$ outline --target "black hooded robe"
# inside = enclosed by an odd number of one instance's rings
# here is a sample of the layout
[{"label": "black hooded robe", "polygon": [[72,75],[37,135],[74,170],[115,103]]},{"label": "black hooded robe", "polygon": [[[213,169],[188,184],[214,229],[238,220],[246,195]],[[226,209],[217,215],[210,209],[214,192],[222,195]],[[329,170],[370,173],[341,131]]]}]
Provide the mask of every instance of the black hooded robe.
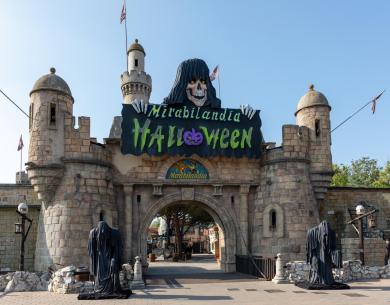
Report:
[{"label": "black hooded robe", "polygon": [[105,221],[100,221],[97,227],[90,231],[88,243],[88,252],[91,259],[90,262],[90,270],[95,278],[95,287],[93,293],[80,294],[78,298],[81,299],[93,299],[116,298],[126,298],[131,294],[131,290],[126,291],[122,290],[119,280],[119,273],[121,265],[121,256],[122,246],[120,232],[116,229],[110,228]]}]

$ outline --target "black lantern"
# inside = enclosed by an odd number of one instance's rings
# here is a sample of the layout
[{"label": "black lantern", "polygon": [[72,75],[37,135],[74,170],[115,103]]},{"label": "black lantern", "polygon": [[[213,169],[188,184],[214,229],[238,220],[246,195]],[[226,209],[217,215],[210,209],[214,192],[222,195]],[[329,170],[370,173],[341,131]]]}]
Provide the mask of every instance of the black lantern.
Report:
[{"label": "black lantern", "polygon": [[[24,271],[24,266],[25,246],[25,242],[31,227],[32,221],[30,218],[28,218],[26,214],[28,213],[28,207],[26,203],[20,203],[17,208],[16,213],[20,215],[22,219],[22,223],[15,223],[15,233],[17,234],[21,234],[21,240],[20,259],[19,271]],[[29,223],[29,227],[28,225],[27,231],[25,231],[25,225],[26,219]]]},{"label": "black lantern", "polygon": [[22,232],[22,223],[18,223],[20,222],[16,223],[15,224],[15,234],[21,234]]}]

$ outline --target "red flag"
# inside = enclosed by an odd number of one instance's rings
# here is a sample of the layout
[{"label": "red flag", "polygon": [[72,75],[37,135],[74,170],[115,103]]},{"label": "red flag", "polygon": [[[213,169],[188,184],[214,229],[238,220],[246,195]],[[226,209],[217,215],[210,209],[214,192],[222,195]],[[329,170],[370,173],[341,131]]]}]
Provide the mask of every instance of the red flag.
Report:
[{"label": "red flag", "polygon": [[123,5],[120,18],[120,23],[124,22],[122,21],[126,19],[126,7],[124,2]]},{"label": "red flag", "polygon": [[219,77],[219,65],[217,65],[213,70],[211,74],[210,75],[210,80],[213,81],[217,78]]},{"label": "red flag", "polygon": [[373,115],[375,113],[377,100],[380,98],[385,91],[384,91],[381,93],[372,100],[372,105],[371,110]]},{"label": "red flag", "polygon": [[20,137],[20,138],[17,150],[18,151],[22,150],[24,146],[22,138],[22,134]]}]

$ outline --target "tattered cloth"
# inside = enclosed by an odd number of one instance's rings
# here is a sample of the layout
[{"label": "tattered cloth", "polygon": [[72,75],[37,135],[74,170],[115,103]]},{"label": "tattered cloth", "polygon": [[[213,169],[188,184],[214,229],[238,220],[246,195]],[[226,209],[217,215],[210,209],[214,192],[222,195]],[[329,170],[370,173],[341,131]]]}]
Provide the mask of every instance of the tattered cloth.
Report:
[{"label": "tattered cloth", "polygon": [[95,278],[95,285],[94,292],[90,293],[85,293],[79,294],[78,300],[95,299],[127,298],[132,294],[131,290],[123,290],[120,285],[119,278],[119,274],[121,262],[122,247],[120,233],[117,229],[110,228],[105,221],[100,221],[97,227],[90,231],[88,243],[88,250],[91,264],[90,269]]},{"label": "tattered cloth", "polygon": [[319,225],[308,230],[307,235],[307,263],[310,263],[311,267],[309,275],[309,281],[296,282],[295,285],[302,288],[312,290],[331,289],[350,289],[348,285],[341,283],[335,281],[332,272],[332,267],[341,268],[342,266],[342,259],[340,251],[336,249],[336,235],[327,221],[323,221]]}]

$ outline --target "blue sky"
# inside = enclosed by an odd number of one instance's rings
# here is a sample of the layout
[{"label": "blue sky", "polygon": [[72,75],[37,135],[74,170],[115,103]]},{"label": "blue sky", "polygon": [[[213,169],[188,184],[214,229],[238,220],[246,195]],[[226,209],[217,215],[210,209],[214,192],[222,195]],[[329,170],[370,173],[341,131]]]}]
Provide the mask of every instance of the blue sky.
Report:
[{"label": "blue sky", "polygon": [[[390,124],[390,1],[290,1],[164,0],[127,0],[129,43],[137,37],[146,50],[146,70],[153,78],[152,102],[159,103],[168,93],[173,83],[178,64],[185,59],[196,57],[204,59],[211,69],[219,63],[221,70],[221,97],[223,106],[234,107],[247,103],[260,110],[265,141],[281,142],[282,125],[295,123],[294,113],[298,100],[307,90],[309,84],[314,83],[316,88],[326,95],[332,107],[331,118],[333,127],[384,89],[388,90],[377,104],[377,112],[373,116],[368,107],[348,123],[332,134],[333,162],[346,163],[364,156],[375,158],[381,164],[390,159],[389,130]],[[0,1],[0,88],[16,101],[27,113],[29,93],[35,81],[53,66],[57,68],[57,74],[67,81],[75,98],[74,116],[91,116],[92,134],[101,141],[108,135],[113,116],[120,115],[121,108],[120,75],[125,69],[126,60],[125,56],[124,27],[119,23],[122,1],[66,1]],[[19,155],[16,150],[20,134],[25,138],[24,161],[27,162],[28,132],[28,119],[0,95],[0,131],[2,146],[0,153],[0,182],[13,182],[15,173],[19,168]]]}]

